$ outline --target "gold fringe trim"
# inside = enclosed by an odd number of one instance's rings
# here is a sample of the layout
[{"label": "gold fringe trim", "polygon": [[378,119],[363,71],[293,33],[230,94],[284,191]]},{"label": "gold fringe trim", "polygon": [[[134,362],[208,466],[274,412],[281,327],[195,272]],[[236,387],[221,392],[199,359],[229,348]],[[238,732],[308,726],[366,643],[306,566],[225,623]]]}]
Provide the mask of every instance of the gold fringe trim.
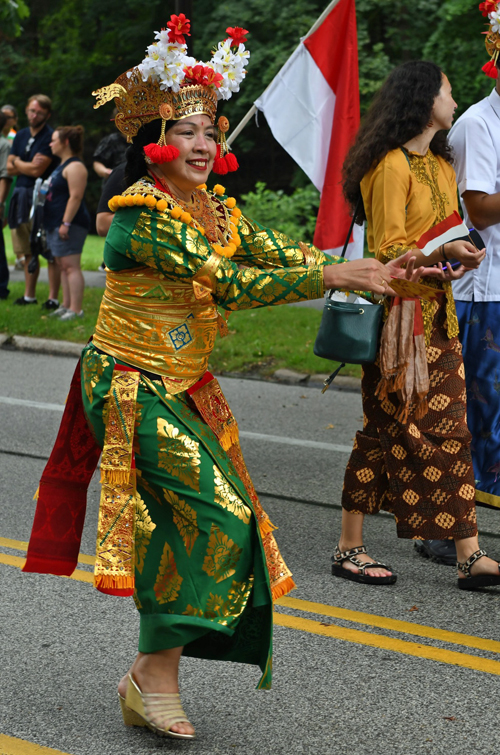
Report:
[{"label": "gold fringe trim", "polygon": [[126,589],[134,589],[134,577],[128,576],[114,576],[99,574],[94,576],[94,587],[108,589],[117,589],[121,590]]},{"label": "gold fringe trim", "polygon": [[292,590],[296,588],[296,584],[291,576],[284,580],[273,587],[272,588],[272,597],[273,601],[275,601],[289,593]]},{"label": "gold fringe trim", "polygon": [[105,465],[101,465],[101,475],[100,482],[109,485],[109,486],[133,484],[134,469],[118,469]]},{"label": "gold fringe trim", "polygon": [[38,486],[34,495],[33,498],[34,501],[38,501],[40,489],[40,486]]},{"label": "gold fringe trim", "polygon": [[269,519],[264,519],[259,522],[259,529],[261,534],[262,540],[270,533],[278,529],[275,525],[273,525]]},{"label": "gold fringe trim", "polygon": [[238,427],[236,423],[235,423],[230,426],[225,428],[222,432],[219,437],[219,441],[222,448],[227,452],[233,445],[239,441],[239,434]]}]

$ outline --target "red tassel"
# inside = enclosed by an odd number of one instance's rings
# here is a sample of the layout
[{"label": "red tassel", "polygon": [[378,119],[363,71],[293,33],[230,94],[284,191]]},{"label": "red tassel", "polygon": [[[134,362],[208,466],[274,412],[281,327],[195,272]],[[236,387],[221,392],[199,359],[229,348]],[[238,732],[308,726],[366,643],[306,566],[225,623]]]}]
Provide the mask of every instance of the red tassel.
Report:
[{"label": "red tassel", "polygon": [[155,164],[160,164],[173,161],[180,155],[179,149],[172,145],[161,146],[155,143],[151,143],[144,147],[144,154]]},{"label": "red tassel", "polygon": [[228,172],[234,172],[239,169],[239,165],[237,159],[234,154],[235,153],[229,152],[228,152],[224,158],[226,162],[228,170]]},{"label": "red tassel", "polygon": [[224,175],[228,173],[229,169],[226,160],[226,158],[216,157],[214,160],[213,168],[213,172],[220,175]]},{"label": "red tassel", "polygon": [[493,79],[498,79],[498,70],[496,65],[493,60],[489,60],[482,68],[482,71],[488,76]]}]

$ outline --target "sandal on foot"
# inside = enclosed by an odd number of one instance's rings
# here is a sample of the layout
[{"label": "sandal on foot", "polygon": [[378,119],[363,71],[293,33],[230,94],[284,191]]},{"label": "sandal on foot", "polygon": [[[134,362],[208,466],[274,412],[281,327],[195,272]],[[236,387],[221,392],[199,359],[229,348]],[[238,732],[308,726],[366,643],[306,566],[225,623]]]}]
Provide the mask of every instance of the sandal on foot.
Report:
[{"label": "sandal on foot", "polygon": [[146,726],[160,736],[166,736],[179,739],[194,739],[196,734],[187,734],[171,731],[171,727],[177,723],[190,723],[182,708],[179,693],[142,693],[131,674],[129,675],[126,699],[119,695],[120,704],[125,725],[130,726]]},{"label": "sandal on foot", "polygon": [[457,562],[457,567],[466,577],[458,579],[458,588],[464,590],[474,590],[480,588],[500,585],[500,563],[498,574],[481,574],[474,576],[470,573],[470,569],[474,563],[482,557],[487,556],[486,550],[480,549],[472,554],[467,561],[463,563]]},{"label": "sandal on foot", "polygon": [[[372,576],[365,573],[367,568],[379,567],[390,571],[391,567],[382,563],[377,561],[363,562],[355,556],[367,553],[366,547],[363,545],[346,551],[340,551],[337,545],[332,561],[332,575],[356,582],[368,584],[394,584],[397,579],[397,574],[391,574],[390,576],[380,577]],[[358,568],[358,572],[354,572],[343,567],[342,565],[345,561],[349,561]]]}]

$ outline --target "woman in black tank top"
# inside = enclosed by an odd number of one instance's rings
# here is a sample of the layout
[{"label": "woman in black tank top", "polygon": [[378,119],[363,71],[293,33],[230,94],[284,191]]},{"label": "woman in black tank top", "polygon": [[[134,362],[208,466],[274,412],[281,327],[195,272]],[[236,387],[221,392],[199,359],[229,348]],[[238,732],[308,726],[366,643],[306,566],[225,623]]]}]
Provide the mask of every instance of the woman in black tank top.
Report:
[{"label": "woman in black tank top", "polygon": [[83,148],[83,126],[78,126],[59,127],[53,132],[50,146],[53,154],[58,156],[62,162],[50,177],[44,209],[44,224],[47,234],[48,245],[61,271],[61,280],[63,292],[62,305],[51,314],[63,321],[83,316],[82,306],[84,286],[84,280],[80,264],[81,254],[90,224],[90,217],[84,201],[88,172],[80,158]]}]

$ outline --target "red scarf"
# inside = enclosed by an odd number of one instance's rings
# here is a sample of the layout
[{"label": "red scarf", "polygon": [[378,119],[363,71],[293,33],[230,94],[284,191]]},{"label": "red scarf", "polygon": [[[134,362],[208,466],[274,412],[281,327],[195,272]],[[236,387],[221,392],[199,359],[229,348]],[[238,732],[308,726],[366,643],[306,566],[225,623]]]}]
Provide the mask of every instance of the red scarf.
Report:
[{"label": "red scarf", "polygon": [[23,571],[28,572],[49,573],[68,576],[72,574],[77,564],[81,538],[85,517],[88,485],[97,466],[101,451],[90,432],[84,412],[81,396],[80,360],[73,376],[58,435],[40,482],[38,501],[25,564]]}]

